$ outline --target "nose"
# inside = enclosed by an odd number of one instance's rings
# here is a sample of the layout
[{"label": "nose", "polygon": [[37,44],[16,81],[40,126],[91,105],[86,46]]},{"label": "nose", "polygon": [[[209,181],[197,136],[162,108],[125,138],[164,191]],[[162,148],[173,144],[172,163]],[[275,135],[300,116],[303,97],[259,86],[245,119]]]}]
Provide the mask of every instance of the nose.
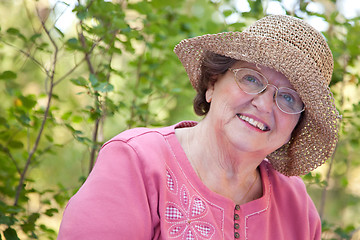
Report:
[{"label": "nose", "polygon": [[271,84],[268,84],[267,88],[266,88],[260,93],[254,96],[254,97],[252,101],[253,105],[261,111],[269,113],[274,110],[273,109],[275,106],[276,108],[275,98],[277,90],[277,87]]}]

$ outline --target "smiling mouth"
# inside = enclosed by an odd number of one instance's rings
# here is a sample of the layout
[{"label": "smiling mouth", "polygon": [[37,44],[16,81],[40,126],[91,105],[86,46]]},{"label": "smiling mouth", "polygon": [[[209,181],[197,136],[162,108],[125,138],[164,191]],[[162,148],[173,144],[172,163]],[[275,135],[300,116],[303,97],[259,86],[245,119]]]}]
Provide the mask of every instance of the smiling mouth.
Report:
[{"label": "smiling mouth", "polygon": [[237,114],[238,117],[251,125],[263,131],[269,131],[270,129],[269,127],[262,123],[249,117],[241,115],[242,114]]}]

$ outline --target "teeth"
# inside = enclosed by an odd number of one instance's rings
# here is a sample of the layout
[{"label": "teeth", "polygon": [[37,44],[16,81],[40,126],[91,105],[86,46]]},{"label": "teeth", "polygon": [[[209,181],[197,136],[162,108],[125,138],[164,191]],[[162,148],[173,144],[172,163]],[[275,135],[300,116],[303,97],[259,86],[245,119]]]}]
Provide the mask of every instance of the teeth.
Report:
[{"label": "teeth", "polygon": [[240,119],[241,119],[249,123],[253,126],[258,128],[263,131],[267,130],[267,128],[264,124],[253,119],[246,116],[240,115],[238,115]]}]

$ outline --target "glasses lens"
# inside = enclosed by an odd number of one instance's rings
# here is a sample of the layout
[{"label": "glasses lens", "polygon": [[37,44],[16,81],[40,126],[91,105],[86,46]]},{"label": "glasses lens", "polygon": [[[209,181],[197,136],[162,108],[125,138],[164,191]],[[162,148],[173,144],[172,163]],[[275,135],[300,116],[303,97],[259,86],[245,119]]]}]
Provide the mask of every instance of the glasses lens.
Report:
[{"label": "glasses lens", "polygon": [[276,102],[277,102],[279,108],[285,112],[293,114],[302,112],[304,109],[304,105],[298,93],[293,90],[289,88],[284,87],[280,87],[278,91],[276,98]]},{"label": "glasses lens", "polygon": [[[256,94],[260,93],[266,89],[268,85],[268,81],[263,75],[256,71],[251,69],[245,68],[241,68],[237,69],[232,69],[235,74],[235,78],[236,82],[240,89],[249,94]],[[304,110],[305,106],[297,92],[292,89],[285,87],[280,87],[277,92],[276,97],[276,103],[279,108],[284,112],[290,114],[296,114],[301,112]]]},{"label": "glasses lens", "polygon": [[237,82],[239,87],[245,92],[251,94],[255,94],[259,93],[265,89],[267,85],[267,82],[265,78],[260,74],[250,69],[238,69],[238,70],[235,75],[236,81]]}]

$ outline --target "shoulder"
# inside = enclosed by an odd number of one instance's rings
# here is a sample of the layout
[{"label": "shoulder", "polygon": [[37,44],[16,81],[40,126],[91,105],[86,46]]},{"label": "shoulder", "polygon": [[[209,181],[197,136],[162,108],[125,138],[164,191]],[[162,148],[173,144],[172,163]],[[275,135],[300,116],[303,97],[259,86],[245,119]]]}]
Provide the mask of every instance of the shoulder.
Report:
[{"label": "shoulder", "polygon": [[[296,176],[288,177],[278,172],[270,165],[267,161],[265,165],[268,173],[270,186],[271,186],[271,195],[270,199],[272,211],[282,219],[287,219],[282,223],[289,227],[294,225],[296,230],[301,229],[302,233],[306,233],[306,236],[312,236],[305,239],[320,239],[321,231],[321,220],[315,205],[307,192],[306,186],[300,177]],[[294,218],[294,221],[290,220]]]},{"label": "shoulder", "polygon": [[273,168],[269,162],[265,163],[269,177],[269,180],[272,186],[273,190],[277,192],[279,190],[287,194],[294,194],[298,196],[308,197],[306,196],[308,196],[305,184],[304,183],[301,178],[297,176],[293,176],[289,177],[282,174],[277,171]]},{"label": "shoulder", "polygon": [[174,126],[167,126],[169,127],[157,128],[136,128],[125,131],[117,135],[105,143],[102,147],[99,152],[98,158],[95,165],[99,162],[106,162],[109,164],[119,164],[123,166],[127,164],[135,165],[147,172],[151,170],[157,171],[161,170],[161,166],[173,156],[168,140],[170,138],[174,138]]},{"label": "shoulder", "polygon": [[311,212],[315,212],[317,216],[317,211],[313,202],[307,192],[306,186],[301,178],[297,176],[293,176],[289,177],[282,174],[278,172],[272,167],[270,163],[266,163],[267,171],[268,169],[269,180],[271,187],[271,196],[273,201],[278,205],[282,206],[282,208],[288,208],[292,211],[297,211],[306,213]]},{"label": "shoulder", "polygon": [[131,149],[137,153],[151,150],[155,150],[158,148],[163,148],[166,144],[166,139],[168,135],[174,134],[174,126],[167,126],[169,127],[157,128],[136,128],[127,130],[117,135],[111,139],[104,143],[100,150],[100,153],[106,149],[119,148],[119,147]]},{"label": "shoulder", "polygon": [[307,192],[306,186],[301,178],[297,176],[293,176],[289,177],[282,174],[278,172],[272,167],[270,163],[266,163],[267,168],[269,177],[269,181],[271,185],[271,197],[274,205],[279,206],[282,211],[295,215],[299,217],[303,216],[305,218],[309,219],[309,222],[319,222],[319,216],[316,208],[312,200]]},{"label": "shoulder", "polygon": [[[124,145],[128,145],[128,147],[132,148],[136,151],[143,152],[158,152],[162,150],[169,150],[169,145],[177,145],[177,141],[174,141],[175,135],[175,128],[182,127],[192,126],[198,123],[191,121],[183,121],[176,124],[170,126],[159,128],[143,128],[145,127],[130,129],[122,132],[108,141],[103,145],[101,150],[110,146]],[[167,140],[172,139],[172,142]]]},{"label": "shoulder", "polygon": [[171,134],[175,131],[173,126],[167,126],[169,127],[157,128],[143,128],[145,127],[130,129],[123,132],[122,132],[111,139],[104,144],[103,146],[119,141],[121,142],[130,143],[136,141],[143,141],[160,138],[164,138],[164,136]]}]

